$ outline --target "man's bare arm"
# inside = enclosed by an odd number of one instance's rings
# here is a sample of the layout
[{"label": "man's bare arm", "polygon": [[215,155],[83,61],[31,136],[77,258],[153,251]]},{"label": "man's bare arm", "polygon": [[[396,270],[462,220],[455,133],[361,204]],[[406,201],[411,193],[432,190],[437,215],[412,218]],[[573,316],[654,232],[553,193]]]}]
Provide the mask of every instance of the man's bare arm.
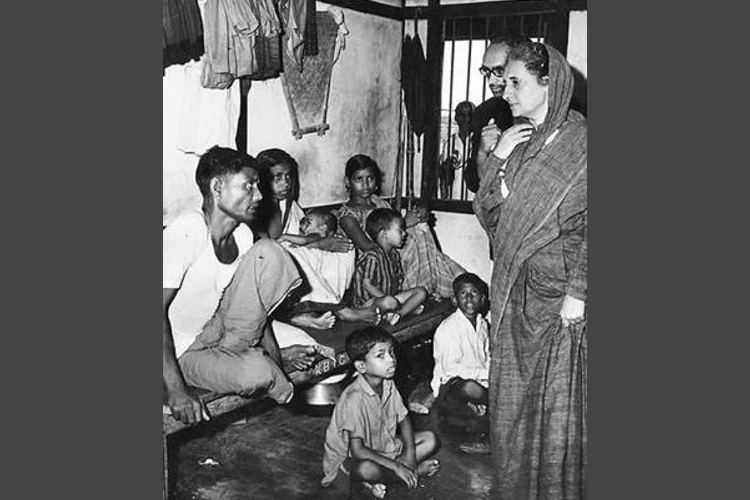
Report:
[{"label": "man's bare arm", "polygon": [[189,393],[182,373],[176,358],[173,337],[168,316],[168,309],[178,289],[171,289],[163,288],[163,382],[167,392],[167,403],[174,417],[184,423],[191,424],[209,418],[200,401]]}]

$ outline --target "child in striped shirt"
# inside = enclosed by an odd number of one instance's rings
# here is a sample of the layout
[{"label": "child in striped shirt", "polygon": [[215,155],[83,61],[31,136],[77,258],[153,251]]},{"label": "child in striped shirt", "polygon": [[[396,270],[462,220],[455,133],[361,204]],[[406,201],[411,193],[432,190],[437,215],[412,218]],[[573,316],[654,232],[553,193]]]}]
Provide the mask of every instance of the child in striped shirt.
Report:
[{"label": "child in striped shirt", "polygon": [[366,219],[365,232],[377,246],[360,253],[357,259],[353,284],[353,306],[358,307],[376,306],[383,314],[383,318],[394,326],[403,316],[413,312],[419,314],[424,308],[423,303],[427,297],[427,291],[423,286],[402,290],[404,274],[398,249],[404,246],[406,234],[404,217],[394,210],[386,208],[376,208]]}]

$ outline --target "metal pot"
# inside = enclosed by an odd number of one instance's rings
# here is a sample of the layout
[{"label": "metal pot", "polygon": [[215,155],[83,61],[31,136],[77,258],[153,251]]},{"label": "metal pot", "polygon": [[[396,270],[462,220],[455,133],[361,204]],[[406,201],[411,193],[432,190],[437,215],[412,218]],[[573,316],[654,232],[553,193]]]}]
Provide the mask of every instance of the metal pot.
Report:
[{"label": "metal pot", "polygon": [[334,405],[338,399],[343,390],[351,380],[351,376],[346,373],[331,376],[305,390],[305,400],[308,405],[317,406]]}]

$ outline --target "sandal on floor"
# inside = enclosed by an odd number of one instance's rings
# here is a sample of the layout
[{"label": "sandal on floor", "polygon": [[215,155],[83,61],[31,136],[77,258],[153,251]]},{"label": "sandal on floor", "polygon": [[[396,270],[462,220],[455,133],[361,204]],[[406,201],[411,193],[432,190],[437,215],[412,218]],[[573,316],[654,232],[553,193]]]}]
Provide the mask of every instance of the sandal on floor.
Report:
[{"label": "sandal on floor", "polygon": [[486,455],[491,454],[490,443],[486,440],[480,440],[473,442],[461,443],[459,446],[462,452],[473,455]]}]

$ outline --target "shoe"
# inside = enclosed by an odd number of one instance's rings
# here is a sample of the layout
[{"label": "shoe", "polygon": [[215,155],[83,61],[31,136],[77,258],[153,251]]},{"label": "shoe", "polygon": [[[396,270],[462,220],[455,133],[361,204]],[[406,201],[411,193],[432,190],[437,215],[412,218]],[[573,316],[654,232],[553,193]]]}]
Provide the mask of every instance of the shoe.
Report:
[{"label": "shoe", "polygon": [[486,440],[482,440],[478,441],[465,443],[460,444],[459,447],[462,452],[473,455],[486,455],[491,454],[490,443]]}]

